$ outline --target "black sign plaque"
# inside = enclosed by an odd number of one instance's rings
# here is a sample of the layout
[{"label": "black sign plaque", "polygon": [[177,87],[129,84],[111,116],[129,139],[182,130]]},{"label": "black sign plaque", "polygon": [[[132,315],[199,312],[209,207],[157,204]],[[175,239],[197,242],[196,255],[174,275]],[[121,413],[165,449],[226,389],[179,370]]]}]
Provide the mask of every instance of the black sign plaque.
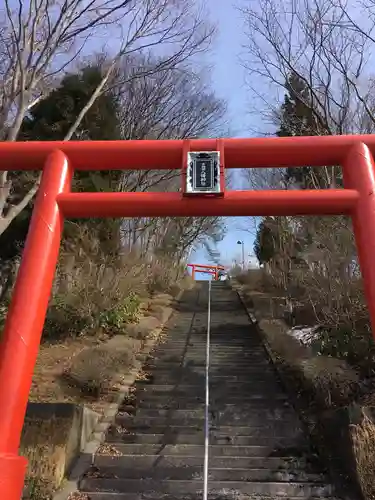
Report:
[{"label": "black sign plaque", "polygon": [[213,182],[213,160],[210,158],[197,158],[193,164],[193,185],[195,190],[200,190],[205,191],[207,190],[212,191],[214,187]]},{"label": "black sign plaque", "polygon": [[220,159],[218,151],[210,151],[206,152],[188,152],[188,165],[186,183],[187,181],[186,190],[186,194],[193,193],[216,193],[220,192]]}]

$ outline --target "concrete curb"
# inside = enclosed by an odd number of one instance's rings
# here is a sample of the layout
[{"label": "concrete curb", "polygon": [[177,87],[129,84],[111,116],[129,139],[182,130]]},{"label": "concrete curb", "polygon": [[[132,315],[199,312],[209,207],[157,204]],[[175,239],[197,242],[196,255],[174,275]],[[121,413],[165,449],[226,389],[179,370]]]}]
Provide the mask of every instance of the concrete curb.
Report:
[{"label": "concrete curb", "polygon": [[233,284],[232,289],[237,293],[244,308],[253,326],[255,326],[258,332],[261,337],[264,348],[271,361],[279,379],[283,386],[285,391],[292,400],[293,398],[293,403],[298,413],[299,411],[296,404],[296,400],[293,396],[294,390],[290,383],[279,368],[278,360],[273,351],[267,339],[265,334],[260,327],[258,321],[256,317],[254,308],[251,309],[246,303],[245,295],[242,291],[241,286],[237,284]]},{"label": "concrete curb", "polygon": [[[105,440],[108,430],[113,423],[120,407],[125,397],[129,394],[129,390],[136,380],[139,370],[143,366],[143,361],[139,361],[134,369],[127,378],[126,383],[122,385],[119,391],[115,402],[108,405],[102,417],[95,426],[92,433],[92,438],[88,441],[78,457],[74,466],[68,478],[64,481],[62,486],[58,492],[53,496],[53,500],[68,500],[69,496],[78,490],[80,480],[89,467],[93,464],[95,454],[101,445]],[[141,355],[148,355],[158,342],[158,337],[149,341]],[[154,332],[160,334],[166,324],[172,316],[174,311],[172,306],[168,317]],[[180,299],[185,290],[183,288],[173,300],[172,304]]]},{"label": "concrete curb", "polygon": [[241,289],[241,286],[235,283],[231,283],[231,288],[236,292],[239,297],[242,304],[252,324],[256,324],[258,323],[257,319],[255,315],[246,303],[246,301],[243,293]]}]

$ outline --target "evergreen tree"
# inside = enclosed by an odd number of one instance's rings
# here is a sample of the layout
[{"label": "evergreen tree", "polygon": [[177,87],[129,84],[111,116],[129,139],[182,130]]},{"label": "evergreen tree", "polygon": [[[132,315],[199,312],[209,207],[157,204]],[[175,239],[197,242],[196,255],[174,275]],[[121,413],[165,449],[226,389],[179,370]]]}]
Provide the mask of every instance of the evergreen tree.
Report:
[{"label": "evergreen tree", "polygon": [[[51,92],[47,97],[34,106],[22,124],[19,140],[37,140],[50,141],[63,140],[72,125],[81,111],[87,103],[102,79],[102,71],[100,67],[91,65],[84,68],[77,74],[69,74],[64,77],[59,87]],[[75,140],[110,140],[121,139],[120,125],[117,114],[117,104],[115,96],[109,92],[105,92],[97,98],[86,114],[73,138]]]},{"label": "evergreen tree", "polygon": [[275,230],[273,227],[275,225],[270,217],[265,217],[259,225],[258,227],[254,244],[254,252],[260,265],[267,263],[275,256],[276,251]]},{"label": "evergreen tree", "polygon": [[303,81],[296,74],[291,74],[288,79],[285,86],[287,93],[284,97],[284,101],[281,107],[280,120],[280,126],[277,132],[277,136],[282,137],[298,136],[315,135],[319,135],[319,127],[315,114],[311,108],[311,104],[310,92]]},{"label": "evergreen tree", "polygon": [[[89,99],[102,77],[102,72],[99,66],[87,66],[76,74],[70,74],[64,77],[59,87],[52,91],[49,95],[34,106],[23,122],[19,136],[19,140],[36,141],[50,141],[63,140],[69,129]],[[73,139],[78,140],[114,140],[121,139],[121,130],[118,115],[118,103],[114,95],[109,92],[105,92],[97,98],[95,102],[85,116]],[[20,254],[24,244],[34,203],[30,203],[18,218],[17,217],[0,237],[0,260],[9,260]],[[121,172],[115,171],[104,171],[102,172],[76,172],[74,178],[72,189],[76,191],[106,191],[117,190]],[[90,219],[78,222],[87,226],[97,234],[103,245],[107,244],[109,252],[118,249],[120,220],[98,220]],[[27,177],[31,173],[17,172],[12,174],[12,182],[15,187],[14,192],[23,191],[16,186],[27,188]],[[73,232],[68,226],[68,235]]]},{"label": "evergreen tree", "polygon": [[[304,136],[325,135],[326,131],[323,126],[324,121],[320,116],[318,110],[314,108],[310,89],[306,86],[305,82],[301,79],[296,74],[292,73],[289,77],[285,85],[287,93],[284,97],[284,101],[281,107],[279,128],[275,134],[279,137],[289,137]],[[285,175],[286,184],[294,184],[303,189],[327,188],[327,179],[322,169],[318,167],[302,166],[297,168],[287,168]]]}]

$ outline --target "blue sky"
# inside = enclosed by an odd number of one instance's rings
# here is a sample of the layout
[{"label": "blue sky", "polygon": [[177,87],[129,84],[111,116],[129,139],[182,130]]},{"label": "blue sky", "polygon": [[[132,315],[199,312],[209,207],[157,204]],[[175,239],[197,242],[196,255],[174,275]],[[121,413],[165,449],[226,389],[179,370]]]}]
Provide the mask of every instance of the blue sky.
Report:
[{"label": "blue sky", "polygon": [[[208,0],[207,4],[211,19],[215,22],[218,29],[218,34],[208,60],[212,68],[212,85],[217,95],[225,99],[228,103],[230,128],[234,137],[247,137],[251,136],[252,125],[250,116],[247,112],[249,95],[244,82],[245,78],[244,71],[239,61],[242,45],[244,41],[244,27],[239,13],[231,0]],[[227,220],[228,231],[224,239],[218,246],[223,263],[230,265],[234,259],[241,261],[241,246],[236,244],[238,240],[244,241],[245,251],[245,260],[249,260],[248,254],[253,254],[254,224],[244,218],[233,218]],[[210,263],[210,259],[203,247],[191,254],[190,263]],[[239,190],[242,186],[242,180],[240,171],[234,171],[235,176],[233,188]],[[242,1],[238,0],[235,4],[239,5]],[[198,278],[204,279],[204,274]]]}]

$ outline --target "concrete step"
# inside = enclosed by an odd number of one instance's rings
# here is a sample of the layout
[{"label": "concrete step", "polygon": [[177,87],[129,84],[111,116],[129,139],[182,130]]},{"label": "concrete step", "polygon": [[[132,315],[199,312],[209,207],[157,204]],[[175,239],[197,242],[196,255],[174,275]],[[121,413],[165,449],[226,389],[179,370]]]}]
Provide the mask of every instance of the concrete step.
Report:
[{"label": "concrete step", "polygon": [[[259,380],[255,381],[251,381],[248,379],[240,383],[236,382],[232,382],[218,383],[214,381],[210,380],[210,393],[217,393],[235,395],[241,395],[248,396],[253,394],[270,396],[274,393],[281,391],[280,383],[274,378],[270,378],[266,383]],[[193,395],[205,394],[205,387],[200,377],[200,383],[191,383],[189,384],[184,381],[180,383],[175,383],[171,382],[161,383],[138,381],[135,384],[136,391],[140,391],[159,392],[157,391],[169,392],[173,391],[176,396],[184,394]]]},{"label": "concrete step", "polygon": [[[160,352],[153,352],[151,358],[146,362],[157,359],[161,364],[174,363],[182,363],[186,364],[191,363],[204,363],[206,358],[205,347],[198,351],[193,356],[190,351],[185,352],[184,350],[176,351],[176,355],[165,354],[165,350],[161,350]],[[235,356],[241,364],[246,365],[251,362],[261,365],[269,363],[268,358],[265,358],[265,353],[263,348],[260,350],[254,351],[250,354],[240,356],[240,352],[236,352],[236,356],[227,354],[210,352],[210,364],[214,366],[223,363],[230,364]]]},{"label": "concrete step", "polygon": [[[199,428],[203,428],[204,422],[204,418],[193,418],[182,415],[178,416],[174,416],[167,415],[163,417],[156,417],[134,416],[126,414],[116,416],[116,424],[121,425],[127,428],[136,428],[140,429],[146,427],[150,427],[154,428],[159,427],[174,426],[187,426]],[[212,428],[220,426],[245,427],[243,426],[256,427],[261,427],[262,423],[267,424],[267,428],[280,420],[265,417],[265,415],[253,415],[252,418],[247,421],[240,416],[236,419],[231,415],[226,415],[222,416],[219,416],[210,422]],[[291,426],[295,427],[300,424],[295,416],[293,419],[288,422]]]},{"label": "concrete step", "polygon": [[[137,406],[150,405],[154,404],[156,408],[165,404],[175,404],[183,408],[187,408],[192,405],[205,404],[205,395],[176,395],[176,393],[172,391],[168,393],[164,392],[140,391],[132,398],[128,398],[127,401],[134,401]],[[211,404],[215,404],[219,400],[225,400],[225,404],[230,406],[235,405],[239,406],[246,405],[264,406],[273,405],[290,404],[289,400],[283,394],[277,394],[273,397],[259,393],[244,394],[242,397],[226,394],[222,397],[215,391],[210,390],[210,398]]]},{"label": "concrete step", "polygon": [[[268,379],[275,376],[274,371],[269,365],[266,365],[260,369],[259,367],[252,367],[228,369],[222,366],[215,370],[213,370],[211,366],[209,378],[211,380],[228,378],[228,380],[237,379],[244,377],[257,380],[261,377]],[[172,369],[168,370],[163,368],[159,370],[154,369],[150,370],[146,367],[145,371],[149,372],[154,379],[163,378],[175,379],[188,377],[197,375],[201,376],[205,376],[205,366],[193,366],[191,367],[185,367],[178,369]]]},{"label": "concrete step", "polygon": [[[249,356],[254,353],[257,354],[262,351],[265,352],[261,339],[255,337],[251,338],[246,334],[240,337],[232,333],[229,339],[222,336],[218,336],[212,335],[212,330],[210,338],[216,341],[210,344],[210,351],[213,352],[217,351],[220,356],[228,355],[228,351],[221,348],[228,346],[231,350],[235,350],[245,345],[249,348],[244,352],[245,356]],[[179,334],[182,340],[178,340],[177,338],[168,337],[166,342],[158,345],[153,351],[156,352],[161,352],[164,356],[171,350],[182,350],[203,348],[204,350],[207,337],[206,334],[206,326],[201,332],[205,332],[199,336],[197,335],[186,336]],[[227,330],[228,326],[221,328]],[[230,334],[228,330],[228,338]]]},{"label": "concrete step", "polygon": [[[235,357],[244,362],[251,360],[261,362],[270,361],[263,347],[251,345],[247,342],[244,343],[231,344],[220,346],[214,346],[210,348],[210,361],[223,362],[227,361]],[[178,346],[173,342],[169,345],[164,343],[163,349],[152,351],[151,357],[160,359],[160,362],[181,362],[182,359],[185,362],[198,362],[205,359],[206,355],[206,348],[205,342]],[[240,354],[245,351],[247,355]],[[260,349],[264,350],[262,353]]]},{"label": "concrete step", "polygon": [[[210,406],[210,421],[214,423],[224,418],[230,418],[235,421],[242,420],[246,423],[247,418],[252,426],[252,419],[260,419],[283,420],[288,419],[290,413],[294,417],[292,407],[285,405],[273,405],[269,407],[258,405],[229,405],[222,411],[216,410],[223,407],[223,400],[213,401]],[[155,408],[153,405],[146,406],[122,405],[119,411],[119,416],[129,416],[141,418],[167,418],[204,419],[204,404],[195,405],[189,408],[183,408],[174,406],[166,402],[163,406]]]},{"label": "concrete step", "polygon": [[[255,345],[248,342],[235,342],[234,340],[231,342],[223,343],[219,346],[212,345],[210,349],[210,359],[222,359],[226,357],[228,359],[234,355],[239,357],[243,361],[247,359],[251,359],[258,354],[260,360],[260,349],[263,349],[263,358],[267,359],[265,351],[259,344]],[[190,357],[196,362],[196,356],[200,357],[205,356],[206,343],[206,339],[202,342],[192,342],[188,344],[183,343],[179,345],[174,342],[167,344],[163,344],[163,348],[159,352],[155,349],[154,356],[159,358],[159,353],[166,357],[185,356],[183,358]],[[240,354],[245,351],[248,353],[246,357]]]},{"label": "concrete step", "polygon": [[[116,466],[122,469],[136,470],[140,469],[142,470],[163,468],[194,467],[202,467],[202,456],[157,455],[134,455],[112,456],[101,455],[97,454],[94,458],[94,465],[99,468]],[[234,456],[226,457],[219,457],[211,456],[209,463],[209,470],[212,471],[216,469],[229,469],[233,470],[240,469],[261,469],[282,470],[291,471],[296,470],[315,471],[314,463],[310,463],[306,456],[300,457],[238,457]]]},{"label": "concrete step", "polygon": [[[237,384],[233,385],[209,384],[210,397],[217,397],[224,394],[227,399],[242,400],[264,399],[285,400],[289,399],[280,390],[280,384],[276,381],[272,384],[247,384],[247,389],[241,394]],[[134,388],[133,394],[139,399],[150,398],[157,399],[161,397],[172,397],[176,399],[183,398],[187,400],[191,399],[205,397],[205,387],[201,385],[181,385],[183,384],[173,385],[168,384],[160,386],[158,385],[145,384],[141,385],[137,384]],[[274,398],[271,392],[265,392],[265,389],[274,390]]]},{"label": "concrete step", "polygon": [[[123,411],[131,413],[137,410],[146,409],[169,409],[192,410],[204,407],[204,400],[187,401],[182,399],[178,400],[170,398],[162,398],[158,401],[154,399],[148,399],[129,404],[125,403],[120,407],[120,411]],[[290,408],[290,404],[288,401],[278,400],[273,401],[268,399],[253,399],[246,402],[237,401],[237,403],[230,403],[226,404],[226,397],[211,398],[210,406],[214,408],[219,406],[222,407],[224,403],[227,409],[240,411],[245,410],[245,411],[252,410],[256,411],[259,409],[275,409]]]},{"label": "concrete step", "polygon": [[[256,427],[242,426],[230,426],[220,425],[211,430],[211,434],[215,433],[219,433],[223,435],[236,436],[251,436],[256,437],[264,435],[270,436],[286,436],[297,435],[301,433],[301,428],[297,425],[293,426],[287,422],[275,422],[268,425],[264,425]],[[167,433],[178,434],[186,434],[188,435],[203,432],[203,425],[190,426],[188,425],[176,426],[165,424],[161,426],[145,425],[135,425],[131,423],[126,426],[122,426],[117,423],[117,426],[123,429],[122,434],[127,432],[131,433],[152,434],[163,434]]]},{"label": "concrete step", "polygon": [[[115,447],[121,455],[166,455],[193,456],[204,457],[204,445],[177,444],[178,445],[170,444],[165,445],[151,444],[119,444],[117,443]],[[210,457],[228,456],[245,457],[268,457],[277,454],[277,457],[286,458],[290,456],[291,452],[296,453],[296,448],[268,446],[265,445],[255,446],[219,445],[210,445]],[[309,451],[308,447],[298,449],[298,457]]]},{"label": "concrete step", "polygon": [[[126,469],[115,464],[101,467],[93,466],[86,474],[86,478],[107,479],[141,479],[164,480],[193,480],[195,481],[203,479],[203,463],[201,466],[181,467],[163,467],[139,469]],[[209,470],[208,481],[251,481],[302,482],[321,483],[324,478],[323,474],[306,473],[305,471],[301,470],[290,471],[286,470],[275,470],[263,468],[257,469],[238,469],[223,468]]]},{"label": "concrete step", "polygon": [[[106,442],[116,444],[120,443],[129,444],[160,444],[164,445],[175,444],[204,445],[204,434],[170,434],[121,434],[121,432],[114,432],[107,435]],[[218,445],[251,446],[258,446],[263,445],[275,447],[288,447],[297,446],[302,442],[306,444],[305,439],[301,440],[300,436],[293,437],[265,436],[260,436],[256,437],[250,436],[238,436],[212,435],[210,438],[210,445]]]},{"label": "concrete step", "polygon": [[[225,383],[219,381],[210,380],[210,392],[215,393],[219,392],[224,394],[241,396],[240,395],[246,396],[254,394],[263,394],[268,390],[270,395],[279,393],[281,390],[280,382],[274,377],[269,377],[265,383],[260,380],[251,380],[249,378],[239,384],[238,381],[233,382],[229,380]],[[181,394],[199,395],[205,392],[205,385],[202,381],[202,377],[199,378],[198,384],[195,380],[183,381],[169,381],[161,383],[154,381],[152,383],[139,380],[134,383],[135,391],[144,391],[159,392],[157,391],[169,392],[173,391],[176,395]]]},{"label": "concrete step", "polygon": [[144,393],[169,393],[182,396],[187,394],[194,395],[205,394],[205,389],[204,385],[200,384],[187,383],[181,384],[157,384],[153,383],[152,385],[143,383],[140,381],[136,381],[135,386],[135,391],[137,394]]},{"label": "concrete step", "polygon": [[[90,492],[90,500],[202,500],[202,492],[191,494],[173,495],[155,492],[145,494],[139,493],[113,493],[109,492],[105,493],[95,492]],[[259,498],[259,500],[286,500],[285,496],[281,496],[255,495],[251,494],[249,495],[236,492],[229,492],[223,491],[218,494],[209,492],[208,495],[207,500],[254,500]],[[302,497],[287,496],[288,500],[300,500]],[[328,500],[340,500],[339,498],[331,496],[332,497],[323,497]],[[321,497],[316,497],[310,496],[308,500],[320,500]],[[348,498],[347,500],[353,500]]]},{"label": "concrete step", "polygon": [[[218,412],[214,405],[210,409],[211,414],[210,416],[211,420],[218,421],[222,419],[231,419],[237,422],[241,420],[253,424],[253,420],[257,421],[272,420],[286,420],[291,421],[295,416],[294,410],[290,407],[282,407],[266,408],[262,407],[254,408],[245,408],[234,405],[223,408],[222,406]],[[165,418],[182,419],[186,420],[191,419],[205,419],[205,410],[203,406],[193,409],[175,409],[171,408],[165,409],[156,409],[140,408],[136,409],[135,417],[147,419],[152,418]]]},{"label": "concrete step", "polygon": [[[189,480],[185,481],[177,480],[159,480],[161,481],[130,479],[104,479],[86,478],[81,481],[80,487],[81,491],[86,492],[105,491],[113,493],[147,493],[155,492],[175,495],[194,494],[202,491],[202,480]],[[219,495],[223,490],[230,491],[234,493],[237,491],[242,494],[253,495],[279,496],[286,497],[308,498],[312,496],[321,497],[328,497],[333,494],[332,487],[325,484],[307,482],[303,483],[285,482],[257,482],[253,481],[249,482],[237,481],[210,481],[209,489],[211,494],[215,494]]]},{"label": "concrete step", "polygon": [[[174,343],[166,344],[162,344],[151,352],[146,362],[157,357],[161,363],[186,361],[197,362],[205,359],[206,352],[205,349],[205,341],[199,349],[195,348],[196,357],[193,357],[191,351],[195,347],[191,345],[185,345],[179,348],[176,348]],[[268,357],[264,348],[262,345],[254,346],[244,351],[242,349],[242,356],[239,356],[240,352],[240,348],[234,348],[233,343],[231,348],[236,354],[240,361],[244,363],[249,360],[261,362],[269,361]],[[210,349],[210,361],[216,360],[225,362],[230,360],[232,356],[230,351],[224,350],[211,344]],[[175,354],[171,353],[173,350]]]},{"label": "concrete step", "polygon": [[[219,363],[214,365],[210,364],[210,376],[214,376],[219,373],[223,376],[225,375],[232,376],[236,376],[244,374],[252,374],[261,372],[274,375],[274,368],[267,363],[259,364],[250,363],[247,365],[233,367],[233,364],[227,363],[229,364]],[[150,371],[154,376],[158,375],[159,376],[163,375],[178,376],[187,373],[201,373],[205,374],[205,363],[200,364],[190,364],[170,366],[168,368],[167,364],[154,368],[151,366],[145,366],[144,371]]]},{"label": "concrete step", "polygon": [[[270,373],[274,373],[274,368],[267,362],[263,363],[255,362],[249,360],[248,364],[240,365],[233,367],[237,360],[233,360],[229,362],[219,362],[214,364],[210,363],[210,377],[220,372],[224,375],[229,375],[229,376],[245,374],[247,373],[251,374],[261,372]],[[169,369],[165,366],[161,366],[155,370],[151,368],[150,371],[154,372],[160,376],[163,372],[173,374],[181,374],[181,372],[191,371],[199,373],[200,372],[205,371],[205,362],[192,365],[187,363],[182,366],[181,365],[173,367]]]},{"label": "concrete step", "polygon": [[[217,326],[211,329],[210,339],[216,340],[211,344],[210,348],[218,350],[223,346],[228,345],[232,348],[245,344],[252,348],[245,353],[249,354],[254,350],[263,348],[262,339],[257,335],[249,335],[249,329],[243,324],[236,325],[232,329],[230,323],[226,323],[226,325]],[[205,323],[200,325],[194,324],[188,335],[186,332],[186,324],[180,324],[177,332],[166,337],[164,342],[155,347],[155,351],[165,346],[169,348],[176,348],[196,347],[205,344],[207,337],[207,324],[205,320]],[[180,331],[185,329],[185,334]],[[224,334],[219,331],[225,331]],[[225,354],[224,350],[221,354]]]},{"label": "concrete step", "polygon": [[[245,359],[241,354],[241,350],[248,349],[245,347],[240,347],[237,352],[229,353],[225,356],[220,356],[218,354],[210,352],[210,367],[217,367],[220,365],[225,365],[230,366],[234,360],[238,360],[242,364],[239,366],[248,367],[253,364],[256,366],[269,366],[270,361],[263,354],[248,356]],[[190,350],[184,351],[182,350],[175,353],[171,360],[170,356],[166,357],[161,354],[153,353],[153,361],[157,360],[161,362],[161,366],[173,363],[177,367],[187,365],[187,366],[202,365],[205,363],[206,357],[205,347],[202,346],[202,348],[194,352]]]},{"label": "concrete step", "polygon": [[[254,374],[232,375],[221,375],[211,374],[210,379],[210,385],[219,384],[227,385],[228,384],[259,384],[274,384],[275,380],[274,374],[265,372],[259,373],[252,373]],[[147,380],[138,382],[138,383],[143,385],[153,383],[158,384],[176,384],[185,383],[188,381],[195,382],[196,385],[204,385],[205,379],[204,375],[200,373],[191,371],[190,373],[185,373],[180,376],[156,375],[151,375]]]},{"label": "concrete step", "polygon": [[[228,371],[233,368],[235,364],[239,363],[240,354],[229,358],[219,359],[210,357],[210,371],[217,371],[223,368]],[[174,363],[171,369],[188,368],[192,368],[196,367],[201,368],[205,366],[205,354],[203,350],[198,357],[198,355],[194,356],[194,365],[193,360],[185,356],[183,362],[179,361]],[[237,367],[245,370],[258,367],[260,369],[274,369],[270,365],[268,361],[261,358],[252,357],[241,363]],[[160,369],[164,369],[167,370],[167,365],[171,362],[167,361],[161,361]]]},{"label": "concrete step", "polygon": [[[196,367],[199,368],[205,367],[205,357],[203,357],[203,352],[201,357],[195,357],[194,362],[184,357],[183,361],[174,362],[166,361],[161,361],[158,369],[168,371],[168,365],[171,369],[190,368],[192,369]],[[236,368],[245,370],[258,367],[260,369],[273,369],[269,362],[260,358],[250,358],[247,360],[236,363]],[[233,364],[237,360],[233,359],[218,359],[214,360],[210,359],[210,370],[215,371],[222,369],[229,371],[233,368]],[[145,369],[153,369],[146,365]]]},{"label": "concrete step", "polygon": [[[247,342],[243,342],[235,344],[235,343],[219,346],[211,343],[210,352],[210,361],[216,360],[216,362],[223,361],[236,357],[243,362],[251,360],[258,361],[270,361],[263,346],[256,346]],[[191,343],[187,345],[183,345],[177,346],[173,341],[170,345],[164,344],[162,349],[153,350],[151,356],[160,359],[161,362],[173,362],[184,360],[184,361],[197,362],[205,359],[206,353],[205,339],[203,343]],[[245,351],[246,356],[242,355]]]}]

